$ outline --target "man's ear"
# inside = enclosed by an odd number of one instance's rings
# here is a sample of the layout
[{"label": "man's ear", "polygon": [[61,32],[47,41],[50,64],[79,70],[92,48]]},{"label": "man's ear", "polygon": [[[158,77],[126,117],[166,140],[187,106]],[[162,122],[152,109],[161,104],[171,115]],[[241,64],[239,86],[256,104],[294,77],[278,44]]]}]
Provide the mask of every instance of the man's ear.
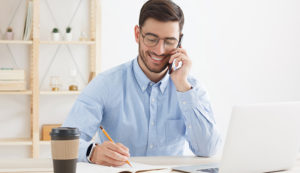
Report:
[{"label": "man's ear", "polygon": [[137,24],[134,28],[134,31],[136,43],[139,43],[140,29],[138,25]]}]

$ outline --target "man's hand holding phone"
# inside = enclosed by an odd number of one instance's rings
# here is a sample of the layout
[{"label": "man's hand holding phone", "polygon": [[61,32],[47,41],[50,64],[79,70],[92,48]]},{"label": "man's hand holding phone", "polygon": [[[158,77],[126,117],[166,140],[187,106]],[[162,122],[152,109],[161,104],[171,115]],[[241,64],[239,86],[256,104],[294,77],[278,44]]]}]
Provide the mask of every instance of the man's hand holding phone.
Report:
[{"label": "man's hand holding phone", "polygon": [[[177,91],[182,92],[183,92],[187,91],[191,89],[191,86],[187,79],[189,73],[192,65],[192,63],[186,52],[186,50],[182,48],[182,46],[180,46],[180,47],[175,49],[170,53],[171,55],[169,61],[169,70],[172,70],[169,72],[172,80],[176,87]],[[178,67],[180,62],[181,62],[181,67],[175,70],[172,67],[173,62],[176,67]]]}]

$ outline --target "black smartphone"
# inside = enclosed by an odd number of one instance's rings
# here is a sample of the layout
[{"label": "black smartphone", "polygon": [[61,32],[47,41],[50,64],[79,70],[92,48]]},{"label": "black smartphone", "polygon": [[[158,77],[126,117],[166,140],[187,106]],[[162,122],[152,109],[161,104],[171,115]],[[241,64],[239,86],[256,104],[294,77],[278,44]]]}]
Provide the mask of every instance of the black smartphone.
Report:
[{"label": "black smartphone", "polygon": [[[172,70],[173,62],[169,64],[168,69],[168,73],[171,74],[172,72]],[[175,48],[179,48],[181,46],[183,34],[180,36],[180,38],[178,44],[179,45]],[[170,54],[170,56],[171,56],[171,55]]]}]

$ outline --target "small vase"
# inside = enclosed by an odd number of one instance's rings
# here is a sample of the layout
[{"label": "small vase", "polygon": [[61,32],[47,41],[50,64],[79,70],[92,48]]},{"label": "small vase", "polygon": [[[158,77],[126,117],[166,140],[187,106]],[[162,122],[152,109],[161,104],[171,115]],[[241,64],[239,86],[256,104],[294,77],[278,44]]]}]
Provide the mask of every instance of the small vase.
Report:
[{"label": "small vase", "polygon": [[65,40],[68,41],[72,41],[72,33],[66,33],[65,36]]},{"label": "small vase", "polygon": [[6,32],[5,36],[7,40],[13,40],[14,38],[14,33],[12,32]]},{"label": "small vase", "polygon": [[60,33],[52,33],[52,37],[53,41],[59,41],[60,39]]},{"label": "small vase", "polygon": [[59,91],[61,86],[61,80],[59,76],[50,76],[50,86],[52,91]]}]

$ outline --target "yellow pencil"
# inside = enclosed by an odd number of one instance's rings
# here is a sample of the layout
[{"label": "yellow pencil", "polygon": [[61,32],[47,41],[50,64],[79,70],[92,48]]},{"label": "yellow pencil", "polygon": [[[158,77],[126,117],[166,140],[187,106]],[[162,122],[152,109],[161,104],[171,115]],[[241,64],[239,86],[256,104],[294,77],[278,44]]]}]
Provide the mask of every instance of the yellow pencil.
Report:
[{"label": "yellow pencil", "polygon": [[[109,140],[110,141],[114,143],[115,143],[105,130],[101,125],[100,128],[103,132],[105,135]],[[131,163],[127,160],[126,163],[130,166],[132,167]]]}]

